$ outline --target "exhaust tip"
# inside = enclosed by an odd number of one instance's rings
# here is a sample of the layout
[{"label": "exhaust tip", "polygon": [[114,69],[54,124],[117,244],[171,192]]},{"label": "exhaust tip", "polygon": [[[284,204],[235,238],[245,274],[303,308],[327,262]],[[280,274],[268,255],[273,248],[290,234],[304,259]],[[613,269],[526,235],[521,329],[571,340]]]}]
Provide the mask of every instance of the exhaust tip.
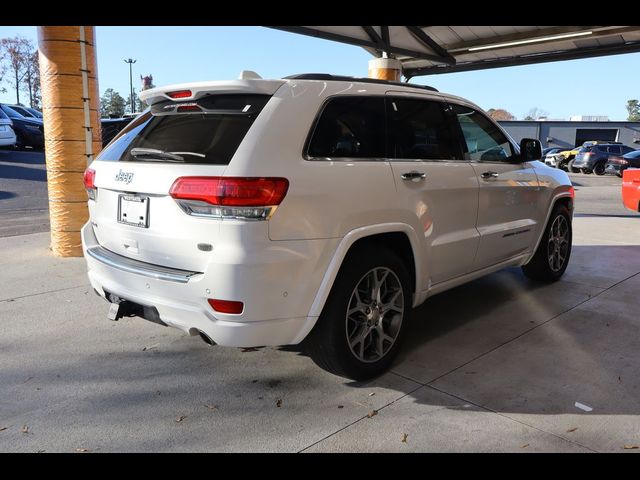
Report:
[{"label": "exhaust tip", "polygon": [[203,332],[199,330],[198,329],[198,333],[201,339],[206,343],[211,346],[215,346],[216,344],[210,337]]}]

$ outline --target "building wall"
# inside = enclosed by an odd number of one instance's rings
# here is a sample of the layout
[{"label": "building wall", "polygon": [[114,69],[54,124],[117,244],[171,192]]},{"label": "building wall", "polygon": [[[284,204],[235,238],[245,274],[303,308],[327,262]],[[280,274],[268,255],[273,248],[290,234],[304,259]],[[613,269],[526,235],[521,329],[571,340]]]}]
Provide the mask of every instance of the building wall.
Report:
[{"label": "building wall", "polygon": [[640,148],[640,122],[581,122],[559,121],[500,121],[498,122],[518,143],[523,138],[536,138],[540,140],[543,148],[556,146],[572,148],[576,146],[576,135],[578,129],[610,130],[617,130],[616,141],[637,149]]}]

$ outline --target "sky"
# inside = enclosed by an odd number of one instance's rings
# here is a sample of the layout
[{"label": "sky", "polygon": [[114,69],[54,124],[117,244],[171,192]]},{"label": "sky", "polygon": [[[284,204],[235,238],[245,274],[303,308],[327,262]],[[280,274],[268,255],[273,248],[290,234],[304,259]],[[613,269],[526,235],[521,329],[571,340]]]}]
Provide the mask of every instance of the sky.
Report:
[{"label": "sky", "polygon": [[[156,86],[193,81],[233,79],[243,70],[254,70],[264,78],[279,78],[296,73],[317,72],[354,76],[367,76],[367,65],[372,56],[362,48],[260,27],[226,26],[196,26],[182,27],[160,26],[96,26],[99,85],[101,94],[109,87],[126,97],[129,91],[129,67],[123,60],[130,57],[138,61],[133,65],[134,87],[140,91],[140,75],[151,75]],[[418,77],[412,79],[411,83],[428,84],[439,90],[467,98],[486,110],[490,108],[504,108],[521,120],[534,107],[546,111],[551,119],[568,119],[573,115],[606,115],[612,120],[627,120],[626,101],[640,97],[640,85],[637,80],[637,73],[640,69],[640,53],[615,56]],[[21,35],[37,43],[37,27],[0,26],[0,38]],[[0,95],[0,101],[15,103],[15,92],[6,83],[7,93]]]}]

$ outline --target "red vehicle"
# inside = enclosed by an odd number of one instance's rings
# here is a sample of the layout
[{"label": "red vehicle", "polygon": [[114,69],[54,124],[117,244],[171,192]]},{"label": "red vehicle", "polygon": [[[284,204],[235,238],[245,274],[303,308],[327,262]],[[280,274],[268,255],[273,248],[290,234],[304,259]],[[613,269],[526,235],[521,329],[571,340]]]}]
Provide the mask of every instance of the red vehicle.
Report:
[{"label": "red vehicle", "polygon": [[640,212],[640,169],[627,169],[623,171],[622,192],[622,196],[625,207],[634,211]]}]

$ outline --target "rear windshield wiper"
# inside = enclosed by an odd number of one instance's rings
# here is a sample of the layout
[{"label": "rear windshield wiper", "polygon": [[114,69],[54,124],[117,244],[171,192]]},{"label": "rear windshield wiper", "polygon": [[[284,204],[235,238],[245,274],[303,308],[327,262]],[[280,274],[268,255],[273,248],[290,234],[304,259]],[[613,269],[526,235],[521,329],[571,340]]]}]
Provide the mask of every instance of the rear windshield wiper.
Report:
[{"label": "rear windshield wiper", "polygon": [[133,148],[129,151],[131,155],[137,158],[143,158],[145,157],[154,159],[171,161],[180,162],[184,162],[184,158],[181,156],[174,153],[156,149],[146,148]]}]

